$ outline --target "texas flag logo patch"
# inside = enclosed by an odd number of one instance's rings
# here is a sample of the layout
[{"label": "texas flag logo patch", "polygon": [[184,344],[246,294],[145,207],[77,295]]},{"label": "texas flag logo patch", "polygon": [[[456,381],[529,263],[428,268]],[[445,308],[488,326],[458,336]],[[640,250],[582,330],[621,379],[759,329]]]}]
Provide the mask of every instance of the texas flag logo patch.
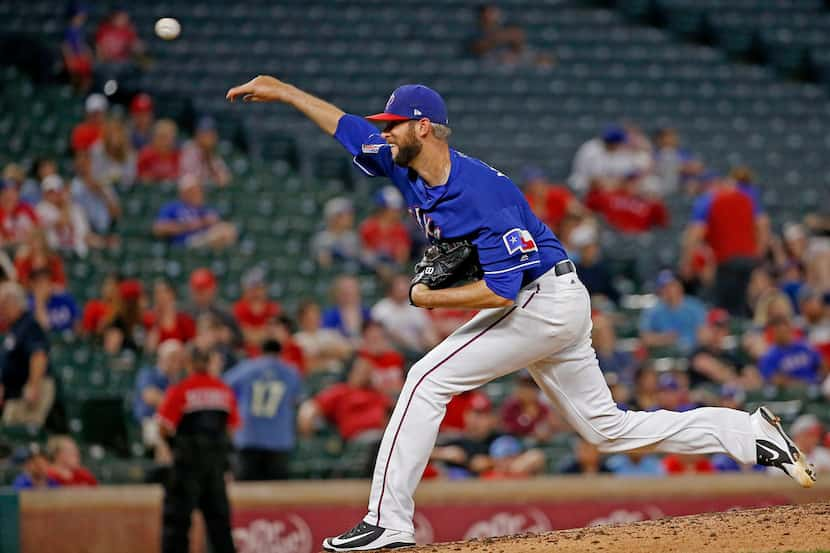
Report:
[{"label": "texas flag logo patch", "polygon": [[539,250],[530,232],[524,229],[514,228],[503,235],[502,238],[510,256],[518,252],[527,253]]}]

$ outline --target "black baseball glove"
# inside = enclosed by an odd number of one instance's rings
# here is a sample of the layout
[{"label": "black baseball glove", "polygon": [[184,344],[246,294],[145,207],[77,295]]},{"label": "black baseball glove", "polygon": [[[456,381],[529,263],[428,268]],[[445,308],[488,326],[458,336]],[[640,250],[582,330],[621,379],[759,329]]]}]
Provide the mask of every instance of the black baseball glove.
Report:
[{"label": "black baseball glove", "polygon": [[422,258],[415,266],[415,275],[411,281],[410,292],[410,303],[411,301],[411,289],[417,284],[421,283],[432,289],[439,289],[452,287],[481,279],[483,274],[479,261],[476,247],[468,240],[458,240],[454,241],[443,241],[435,243],[427,248]]}]

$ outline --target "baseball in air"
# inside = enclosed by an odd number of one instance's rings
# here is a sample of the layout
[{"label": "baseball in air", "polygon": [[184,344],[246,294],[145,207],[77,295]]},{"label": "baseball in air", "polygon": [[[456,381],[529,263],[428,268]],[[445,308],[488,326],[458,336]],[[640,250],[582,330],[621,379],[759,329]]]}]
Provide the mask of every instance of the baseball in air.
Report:
[{"label": "baseball in air", "polygon": [[155,24],[155,32],[158,37],[165,40],[175,40],[179,35],[181,30],[181,26],[177,19],[168,17],[160,18]]}]

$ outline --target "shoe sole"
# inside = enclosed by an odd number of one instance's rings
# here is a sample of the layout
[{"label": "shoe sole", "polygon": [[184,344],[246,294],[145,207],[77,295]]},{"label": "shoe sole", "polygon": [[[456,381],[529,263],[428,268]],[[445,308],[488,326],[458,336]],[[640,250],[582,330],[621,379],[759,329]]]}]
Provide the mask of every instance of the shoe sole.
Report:
[{"label": "shoe sole", "polygon": [[759,410],[763,418],[771,425],[775,428],[788,446],[791,455],[794,461],[791,466],[792,468],[787,473],[803,487],[808,488],[812,487],[816,481],[815,473],[812,467],[808,464],[804,455],[800,450],[787,435],[782,427],[780,418],[772,413],[768,408],[761,406]]}]

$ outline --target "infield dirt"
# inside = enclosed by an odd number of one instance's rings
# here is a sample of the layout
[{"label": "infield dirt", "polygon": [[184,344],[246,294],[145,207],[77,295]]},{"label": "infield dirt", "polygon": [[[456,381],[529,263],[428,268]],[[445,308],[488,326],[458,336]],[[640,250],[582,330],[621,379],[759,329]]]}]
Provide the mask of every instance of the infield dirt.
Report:
[{"label": "infield dirt", "polygon": [[652,521],[559,531],[537,535],[524,535],[438,544],[398,550],[402,552],[433,553],[599,553],[763,553],[797,551],[813,551],[830,549],[830,502],[825,502],[668,518]]}]

